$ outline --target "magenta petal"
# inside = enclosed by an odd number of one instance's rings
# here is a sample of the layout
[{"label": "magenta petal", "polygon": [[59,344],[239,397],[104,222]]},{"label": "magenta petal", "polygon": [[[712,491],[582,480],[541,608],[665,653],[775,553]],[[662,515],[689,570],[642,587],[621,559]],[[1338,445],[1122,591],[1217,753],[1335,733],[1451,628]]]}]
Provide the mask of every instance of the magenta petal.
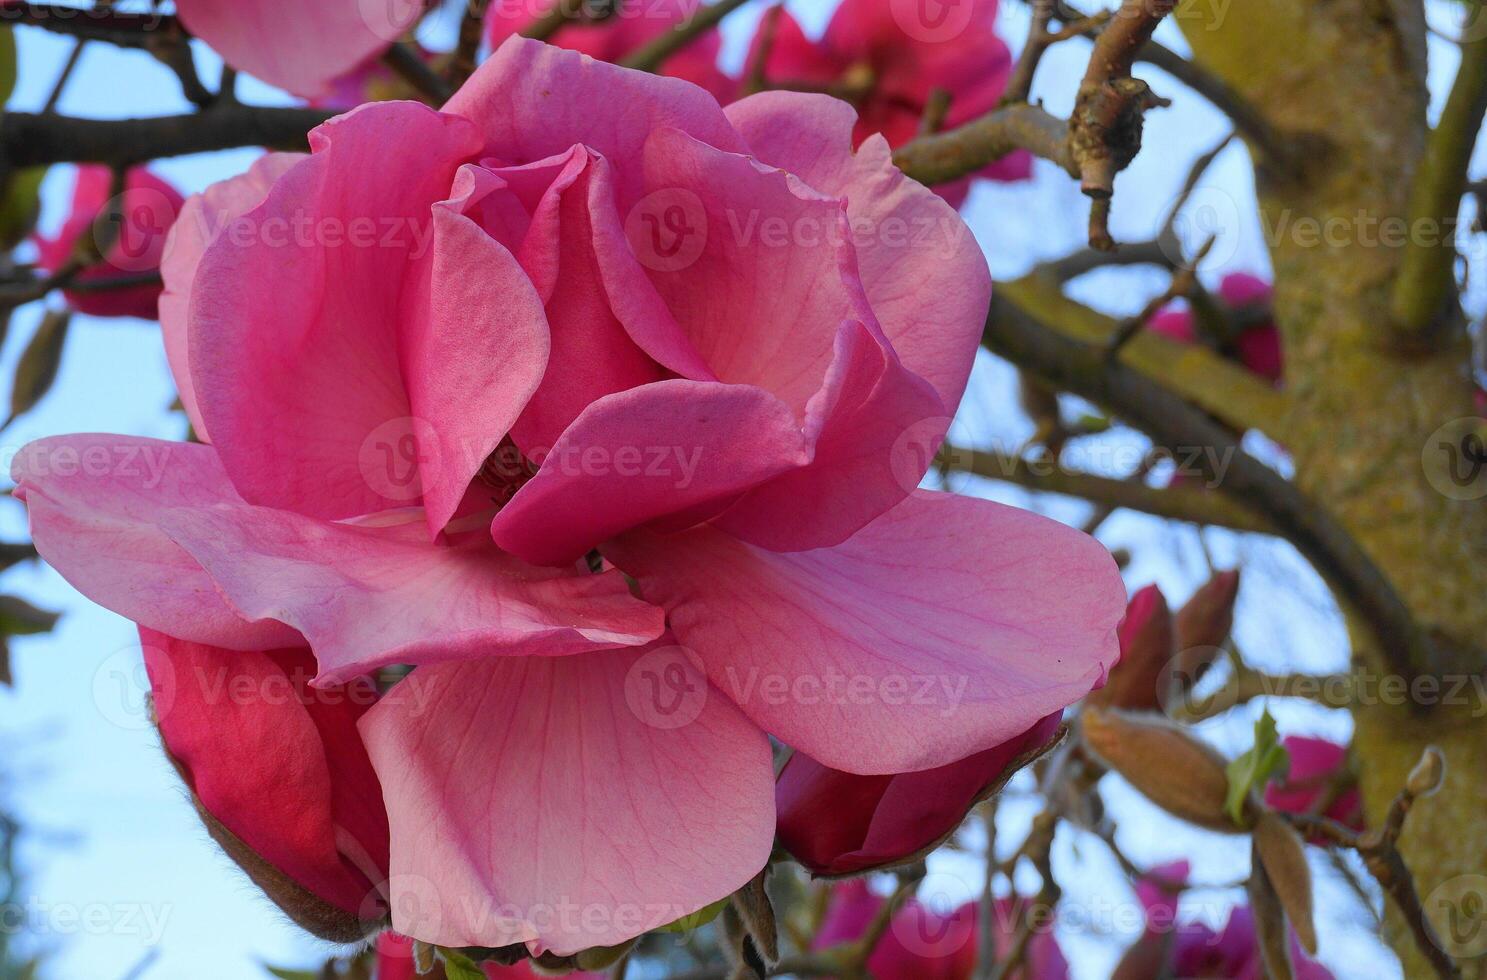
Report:
[{"label": "magenta petal", "polygon": [[524,271],[508,250],[452,205],[441,204],[433,210],[434,241],[428,281],[420,283],[405,311],[403,355],[404,371],[419,451],[418,474],[430,529],[437,533],[453,515],[473,477],[516,420],[541,381],[549,360],[551,344],[541,301]]},{"label": "magenta petal", "polygon": [[163,512],[222,504],[242,506],[211,447],[111,435],[75,435],[43,439],[21,449],[11,464],[16,496],[27,504],[32,536],[43,559],[88,598],[142,625],[197,642],[239,650],[257,650],[303,644],[298,632],[275,621],[250,622],[226,603],[203,568],[158,525]]},{"label": "magenta petal", "polygon": [[832,361],[836,327],[845,319],[873,319],[862,297],[842,200],[820,195],[782,171],[765,169],[743,155],[720,151],[672,128],[654,132],[645,146],[646,197],[625,217],[630,243],[679,326],[713,374],[723,382],[756,385],[772,392],[799,414],[820,387]]},{"label": "magenta petal", "polygon": [[[379,477],[379,448],[398,445],[415,429],[399,357],[399,309],[414,262],[432,245],[432,205],[448,196],[457,167],[478,150],[478,137],[470,123],[408,102],[365,105],[320,127],[311,135],[314,154],[281,176],[262,203],[237,221],[242,233],[224,235],[206,249],[193,283],[189,333],[192,378],[200,409],[235,487],[248,501],[333,520],[417,501],[418,485],[400,480],[391,485]],[[389,150],[417,155],[412,169],[387,164]]]},{"label": "magenta petal", "polygon": [[159,317],[168,361],[185,413],[199,439],[211,441],[199,411],[190,369],[188,349],[188,312],[196,270],[208,245],[235,227],[234,222],[264,200],[275,181],[294,165],[305,158],[305,154],[271,153],[257,159],[247,172],[209,186],[204,192],[188,197],[166,241],[161,267],[164,289],[159,300]]},{"label": "magenta petal", "polygon": [[[446,105],[444,111],[470,118],[485,133],[489,153],[510,164],[523,164],[553,156],[581,144],[604,156],[615,166],[620,179],[622,203],[630,199],[640,179],[640,151],[651,131],[664,127],[675,127],[713,146],[731,150],[742,148],[740,139],[711,95],[686,81],[621,68],[526,38],[512,37],[505,40]],[[598,111],[599,106],[623,107],[620,111]]]},{"label": "magenta petal", "polygon": [[942,767],[914,772],[866,776],[842,772],[825,766],[801,752],[794,753],[779,774],[776,787],[778,837],[783,847],[814,875],[841,876],[901,864],[952,834],[977,802],[1016,772],[1011,767],[1021,758],[1051,742],[1058,730],[1062,715],[1055,712],[1013,740]]},{"label": "magenta petal", "polygon": [[814,440],[814,457],[809,465],[785,473],[750,491],[715,522],[717,526],[754,545],[780,551],[798,551],[837,545],[903,500],[921,482],[950,422],[937,394],[926,381],[910,373],[876,333],[861,324],[848,321],[838,333],[835,357],[821,390],[808,404],[806,434]]},{"label": "magenta petal", "polygon": [[425,5],[415,0],[315,0],[311,3],[289,0],[178,0],[177,10],[186,29],[216,50],[229,64],[293,94],[308,98],[325,94],[336,77],[350,71],[397,40],[421,15]]},{"label": "magenta petal", "polygon": [[606,545],[605,555],[638,580],[643,596],[664,606],[679,641],[697,651],[713,683],[765,730],[834,769],[861,774],[905,772],[942,766],[1011,739],[1096,688],[1118,655],[1115,629],[1124,612],[1125,591],[1113,559],[1093,538],[1040,516],[990,502],[918,490],[905,501],[836,548],[789,554],[762,551],[708,526],[663,538],[638,532]]},{"label": "magenta petal", "polygon": [[248,507],[172,511],[163,520],[170,534],[204,566],[228,601],[250,619],[271,618],[293,625],[307,638],[320,665],[322,682],[341,681],[389,663],[426,663],[509,654],[556,656],[612,647],[641,645],[659,636],[664,624],[660,611],[633,598],[619,572],[592,573],[531,567],[494,549],[483,533],[468,534],[459,543],[430,542],[417,516],[400,524],[356,525],[325,523],[288,512]]},{"label": "magenta petal", "polygon": [[321,899],[345,911],[371,919],[382,902],[376,889],[385,880],[388,857],[388,828],[380,788],[355,725],[376,698],[375,688],[363,678],[343,688],[316,691],[306,688],[315,666],[309,650],[231,651],[190,643],[148,630],[140,632],[161,738],[201,806],[263,859]]},{"label": "magenta petal", "polygon": [[633,342],[613,312],[600,274],[602,242],[596,237],[595,209],[613,210],[613,188],[608,164],[580,146],[562,157],[521,168],[496,169],[492,172],[520,194],[532,183],[549,182],[532,208],[532,219],[519,253],[523,264],[543,295],[552,344],[550,367],[515,428],[513,438],[524,451],[536,456],[552,447],[569,424],[596,398],[662,379],[662,370]]},{"label": "magenta petal", "polygon": [[872,137],[851,153],[854,112],[844,103],[825,96],[786,92],[765,92],[735,102],[725,111],[760,161],[793,173],[819,192],[846,198],[862,284],[879,323],[906,367],[933,384],[947,408],[954,410],[963,395],[990,301],[991,277],[979,245],[954,209],[922,185],[904,176],[892,163],[887,144]]},{"label": "magenta petal", "polygon": [[[393,841],[391,858],[393,927],[425,941],[450,946],[527,943],[531,950],[570,954],[588,947],[613,945],[694,911],[740,888],[766,864],[773,839],[772,773],[768,741],[730,702],[715,691],[675,646],[563,658],[494,658],[418,669],[366,716],[360,728],[385,789]],[[683,671],[683,710],[668,714],[648,681]],[[398,697],[402,685],[414,687],[412,696]]]},{"label": "magenta petal", "polygon": [[572,561],[611,536],[654,519],[723,500],[781,472],[810,462],[809,448],[789,409],[772,395],[756,387],[670,379],[612,395],[596,401],[564,432],[535,475],[495,517],[490,531],[500,547],[537,564],[560,564]]}]

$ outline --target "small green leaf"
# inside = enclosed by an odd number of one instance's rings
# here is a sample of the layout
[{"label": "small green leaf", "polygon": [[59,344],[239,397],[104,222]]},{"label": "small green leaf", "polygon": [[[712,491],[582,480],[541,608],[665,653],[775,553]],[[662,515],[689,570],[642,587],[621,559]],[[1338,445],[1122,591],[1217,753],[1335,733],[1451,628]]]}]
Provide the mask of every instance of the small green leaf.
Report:
[{"label": "small green leaf", "polygon": [[33,408],[50,390],[58,375],[72,312],[64,310],[47,310],[32,338],[22,353],[17,365],[11,396],[11,418],[17,417]]},{"label": "small green leaf", "polygon": [[485,974],[475,962],[463,954],[451,949],[441,947],[438,952],[445,966],[445,972],[448,980],[486,980]]},{"label": "small green leaf", "polygon": [[59,614],[41,609],[18,597],[7,595],[0,595],[0,634],[7,636],[39,634],[50,631],[59,619]]},{"label": "small green leaf", "polygon": [[13,92],[18,76],[17,47],[12,27],[7,26],[0,30],[0,105],[4,104]]},{"label": "small green leaf", "polygon": [[715,919],[729,903],[730,898],[725,898],[658,928],[657,932],[677,933],[688,932],[707,924]]},{"label": "small green leaf", "polygon": [[1243,825],[1243,809],[1245,800],[1252,791],[1259,791],[1273,776],[1284,773],[1289,767],[1289,757],[1285,748],[1280,744],[1275,721],[1266,709],[1255,723],[1253,747],[1233,760],[1226,768],[1228,787],[1225,810],[1236,825]]},{"label": "small green leaf", "polygon": [[265,968],[270,975],[281,980],[317,980],[318,973],[305,970],[296,970],[265,965]]},{"label": "small green leaf", "polygon": [[15,247],[29,235],[33,229],[40,212],[40,186],[47,172],[47,167],[31,167],[10,172],[0,186],[0,245],[7,249]]}]

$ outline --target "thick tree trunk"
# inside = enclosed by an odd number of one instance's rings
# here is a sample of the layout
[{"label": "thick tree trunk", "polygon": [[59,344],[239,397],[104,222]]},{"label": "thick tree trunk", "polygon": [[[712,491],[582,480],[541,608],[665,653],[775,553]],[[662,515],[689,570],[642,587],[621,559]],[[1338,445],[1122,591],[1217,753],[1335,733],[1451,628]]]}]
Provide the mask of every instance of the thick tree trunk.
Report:
[{"label": "thick tree trunk", "polygon": [[[1196,0],[1179,8],[1178,19],[1199,61],[1250,100],[1290,140],[1306,140],[1306,173],[1290,177],[1259,164],[1257,177],[1263,225],[1274,264],[1277,312],[1286,347],[1286,387],[1296,406],[1281,439],[1294,454],[1300,485],[1337,515],[1388,575],[1422,623],[1458,652],[1438,695],[1423,686],[1414,701],[1444,701],[1459,676],[1458,705],[1413,705],[1378,683],[1383,663],[1366,628],[1353,624],[1354,666],[1372,682],[1356,711],[1356,745],[1369,815],[1377,821],[1428,743],[1444,749],[1449,774],[1441,793],[1414,808],[1401,844],[1429,913],[1444,935],[1455,935],[1467,977],[1487,975],[1487,909],[1458,900],[1471,892],[1487,903],[1487,877],[1487,710],[1477,682],[1487,664],[1487,500],[1460,500],[1432,485],[1421,459],[1429,438],[1444,423],[1474,414],[1467,339],[1459,328],[1431,353],[1405,357],[1386,350],[1390,291],[1404,250],[1389,239],[1386,222],[1405,219],[1411,179],[1420,163],[1426,137],[1423,10],[1408,0]],[[1433,975],[1392,915],[1390,938],[1410,978]]]}]

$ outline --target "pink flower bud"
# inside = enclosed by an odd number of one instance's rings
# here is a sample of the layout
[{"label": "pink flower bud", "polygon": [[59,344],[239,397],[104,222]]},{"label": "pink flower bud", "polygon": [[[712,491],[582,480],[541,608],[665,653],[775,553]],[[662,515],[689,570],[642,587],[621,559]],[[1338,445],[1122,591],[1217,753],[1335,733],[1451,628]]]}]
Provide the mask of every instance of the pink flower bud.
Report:
[{"label": "pink flower bud", "polygon": [[1157,710],[1161,708],[1160,693],[1168,667],[1176,651],[1173,619],[1164,596],[1156,585],[1148,585],[1137,592],[1130,600],[1125,618],[1117,629],[1122,657],[1111,671],[1105,687],[1090,695],[1090,704],[1134,710]]},{"label": "pink flower bud", "polygon": [[159,732],[168,755],[182,776],[211,835],[251,878],[293,921],[322,938],[345,943],[364,937],[386,917],[381,889],[388,867],[388,827],[380,787],[355,725],[376,699],[376,689],[364,677],[343,686],[309,688],[316,666],[309,650],[232,651],[184,641],[140,628]]},{"label": "pink flower bud", "polygon": [[832,769],[797,751],[780,773],[776,786],[777,832],[782,845],[814,875],[839,876],[901,864],[940,843],[960,825],[971,806],[1001,787],[1015,772],[1048,746],[1058,730],[1061,714],[1048,716],[1023,735],[954,763],[926,771],[872,776],[856,775]]}]

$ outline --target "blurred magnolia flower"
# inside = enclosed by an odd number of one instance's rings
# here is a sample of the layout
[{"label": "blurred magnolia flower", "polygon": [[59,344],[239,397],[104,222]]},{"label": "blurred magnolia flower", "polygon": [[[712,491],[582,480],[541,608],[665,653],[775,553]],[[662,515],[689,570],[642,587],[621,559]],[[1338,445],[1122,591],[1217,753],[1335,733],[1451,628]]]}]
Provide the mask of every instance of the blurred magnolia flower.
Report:
[{"label": "blurred magnolia flower", "polygon": [[1282,743],[1288,754],[1290,762],[1285,778],[1271,782],[1265,787],[1264,802],[1273,809],[1296,814],[1310,814],[1324,816],[1357,831],[1364,830],[1361,794],[1348,769],[1346,747],[1325,739],[1295,735],[1283,737]]},{"label": "blurred magnolia flower", "polygon": [[[1128,949],[1112,975],[1112,980],[1144,980],[1159,976],[1181,977],[1185,980],[1263,980],[1267,976],[1257,942],[1253,912],[1247,905],[1234,906],[1223,929],[1217,932],[1201,921],[1178,922],[1179,894],[1188,886],[1189,862],[1179,861],[1155,867],[1134,886],[1146,915],[1146,928],[1133,946]],[[1330,971],[1306,956],[1293,932],[1289,937],[1291,960],[1296,980],[1333,980]]]},{"label": "blurred magnolia flower", "polygon": [[[747,65],[762,64],[764,87],[830,92],[851,102],[859,113],[853,136],[857,144],[878,133],[895,149],[919,135],[935,91],[949,97],[948,111],[941,125],[951,129],[997,108],[1013,66],[1010,51],[995,31],[998,0],[970,0],[955,4],[917,4],[886,0],[842,0],[820,40],[811,40],[787,10],[766,14],[754,38]],[[1031,176],[1031,156],[1021,149],[987,166],[976,176],[1010,182]],[[937,188],[945,198],[958,207],[968,192],[970,177]]]},{"label": "blurred magnolia flower", "polygon": [[[612,9],[601,19],[578,17],[549,36],[548,42],[607,62],[618,63],[669,32],[682,29],[696,16],[699,0],[613,0]],[[722,41],[717,30],[709,28],[662,62],[660,74],[690,81],[711,93],[721,104],[732,100],[737,94],[738,84],[716,65]],[[486,13],[487,37],[492,48],[548,14],[557,3],[574,4],[576,0],[492,0]]]},{"label": "blurred magnolia flower", "polygon": [[[1237,335],[1223,340],[1224,352],[1252,372],[1278,385],[1284,372],[1280,334],[1271,314],[1272,289],[1269,283],[1255,276],[1243,273],[1232,273],[1223,277],[1216,297],[1236,320]],[[1191,344],[1200,340],[1194,312],[1189,308],[1167,308],[1151,318],[1147,329],[1177,342]]]},{"label": "blurred magnolia flower", "polygon": [[[79,165],[69,212],[57,235],[50,237],[37,236],[38,266],[54,274],[78,254],[80,247],[101,256],[87,264],[73,279],[75,283],[92,285],[158,271],[168,234],[184,202],[178,190],[143,167],[133,167],[126,172],[122,195],[115,199],[113,171],[102,165]],[[130,316],[155,320],[161,287],[157,282],[120,288],[64,289],[69,304],[79,312],[102,317]]]},{"label": "blurred magnolia flower", "polygon": [[[869,776],[938,768],[1005,745],[1090,691],[1113,661],[1125,594],[1114,560],[1092,537],[1026,511],[918,487],[962,395],[977,348],[991,283],[980,248],[945,202],[898,172],[876,136],[853,152],[851,108],[822,96],[771,92],[722,108],[698,87],[512,37],[441,111],[410,102],[370,103],[315,130],[310,156],[272,155],[189,202],[165,257],[161,328],[185,408],[202,445],[90,434],[42,439],[18,452],[13,469],[40,554],[89,597],[162,635],[220,651],[311,650],[320,687],[351,683],[387,665],[413,666],[356,724],[382,789],[390,832],[387,902],[396,931],[444,947],[524,945],[559,958],[614,945],[715,903],[755,877],[771,855],[776,825],[770,734],[832,769]],[[943,242],[837,231],[893,224],[950,228]],[[770,229],[747,234],[738,223],[751,213]]]},{"label": "blurred magnolia flower", "polygon": [[[867,958],[867,974],[878,980],[969,980],[974,976],[980,952],[982,930],[979,902],[966,903],[945,914],[911,897],[893,911],[889,924]],[[834,886],[827,913],[811,946],[819,951],[861,939],[888,899],[870,890],[864,879],[851,879]],[[1068,964],[1047,922],[1034,930],[1023,954],[1021,965],[1008,975],[1008,980],[1068,980]],[[1017,904],[1005,897],[994,902],[991,933],[995,947],[993,954],[1000,959],[1010,955],[1021,922]]]},{"label": "blurred magnolia flower", "polygon": [[177,0],[177,14],[188,31],[218,52],[228,64],[304,99],[327,97],[336,80],[379,55],[416,23],[424,8],[424,0],[318,0],[308,3],[297,0]]}]

